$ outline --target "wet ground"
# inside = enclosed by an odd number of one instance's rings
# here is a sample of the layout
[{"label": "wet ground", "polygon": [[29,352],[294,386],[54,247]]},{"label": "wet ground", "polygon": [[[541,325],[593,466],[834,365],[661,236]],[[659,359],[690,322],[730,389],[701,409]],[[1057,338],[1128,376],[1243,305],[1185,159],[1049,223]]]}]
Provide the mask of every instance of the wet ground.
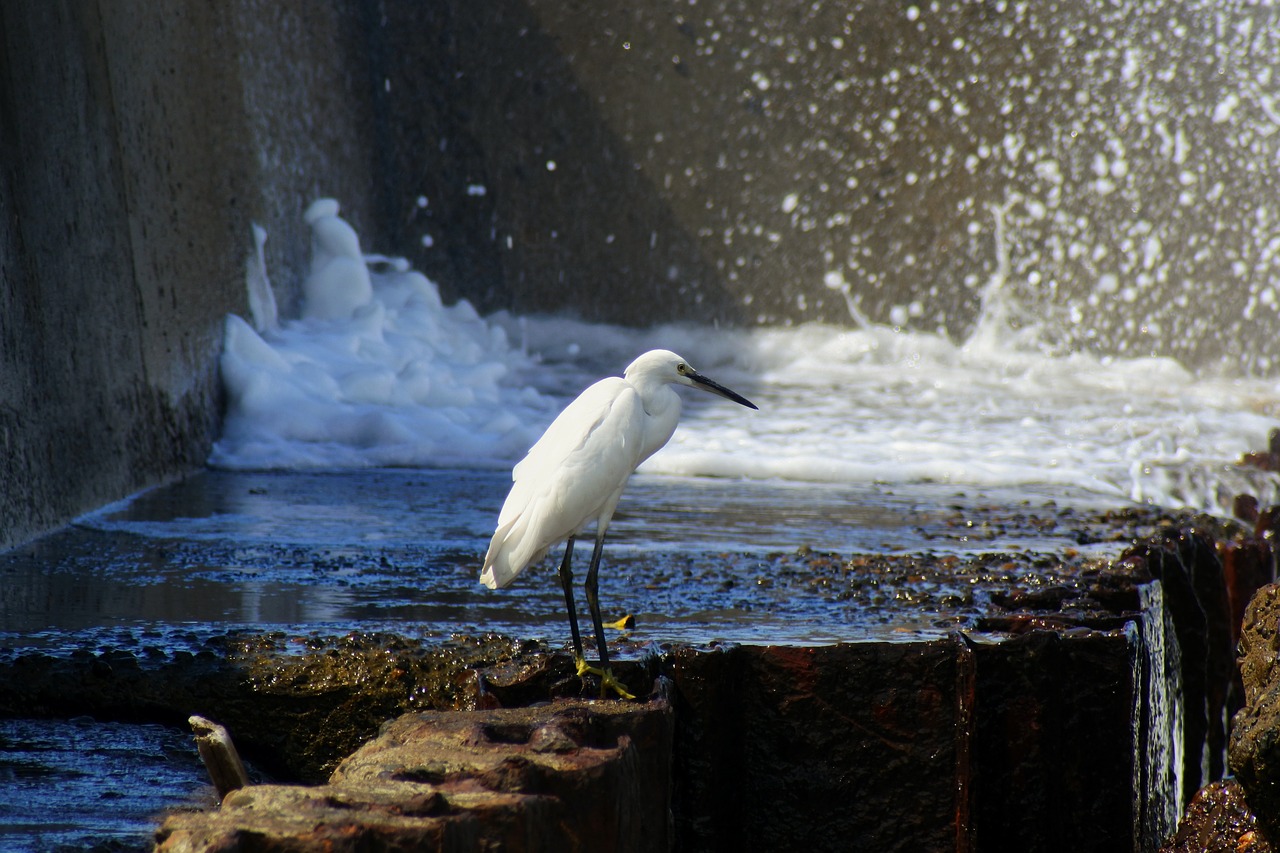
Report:
[{"label": "wet ground", "polygon": [[[430,642],[489,631],[564,647],[568,635],[554,554],[506,590],[490,592],[477,582],[480,561],[509,480],[506,471],[372,471],[336,474],[207,473],[102,510],[29,546],[0,556],[0,663],[37,651],[57,657],[124,649],[162,659],[207,649],[211,640],[243,632],[283,632],[292,637],[383,631]],[[612,527],[601,577],[601,599],[607,614],[633,613],[638,623],[619,651],[625,658],[679,643],[819,644],[870,639],[926,639],[959,629],[978,630],[1023,595],[1071,599],[1071,591],[1132,541],[1169,522],[1165,514],[1136,507],[1107,509],[1079,493],[1035,491],[976,494],[937,484],[889,487],[810,485],[639,476],[633,481]],[[17,720],[0,727],[0,849],[80,849],[99,836],[113,849],[145,848],[157,812],[208,794],[187,733],[153,727]],[[155,755],[161,770],[120,774],[122,751],[135,760]],[[589,549],[579,549],[581,578]]]},{"label": "wet ground", "polygon": [[[404,631],[419,637],[493,631],[553,641],[565,635],[563,599],[556,576],[558,552],[500,592],[477,583],[480,561],[508,483],[506,472],[377,472],[324,475],[208,473],[86,516],[74,526],[0,557],[0,649],[68,649],[150,632],[166,643],[231,628],[340,632],[353,628]],[[636,477],[609,533],[601,582],[604,608],[637,616],[636,639],[696,643],[715,641],[790,643],[859,639],[891,626],[925,630],[942,618],[950,630],[972,599],[972,578],[915,580],[908,561],[870,581],[863,571],[816,571],[858,556],[952,555],[966,561],[980,554],[1007,553],[1042,577],[1048,564],[1035,555],[1106,556],[1160,517],[1134,509],[1128,522],[1079,505],[1082,495],[1007,493],[975,495],[937,484],[886,488]],[[584,575],[590,542],[579,549],[578,578]]]}]

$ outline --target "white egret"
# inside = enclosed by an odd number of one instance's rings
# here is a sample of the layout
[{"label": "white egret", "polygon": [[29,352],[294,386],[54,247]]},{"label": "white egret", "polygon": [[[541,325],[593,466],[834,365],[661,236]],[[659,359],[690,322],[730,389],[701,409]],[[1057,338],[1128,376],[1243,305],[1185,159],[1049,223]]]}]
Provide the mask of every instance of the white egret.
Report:
[{"label": "white egret", "polygon": [[[671,386],[684,385],[704,389],[755,410],[755,404],[695,371],[681,356],[666,350],[654,350],[641,355],[627,367],[623,377],[609,377],[590,386],[559,415],[513,470],[513,486],[502,507],[479,579],[492,590],[509,585],[528,565],[541,559],[556,544],[567,542],[559,573],[566,600],[578,674],[594,673],[602,679],[601,694],[609,687],[625,698],[634,698],[611,674],[598,599],[598,571],[605,534],[631,472],[670,440],[681,414],[681,398]],[[593,521],[596,525],[594,549],[584,585],[600,658],[599,669],[587,665],[580,637],[572,588],[571,560],[575,539]]]}]

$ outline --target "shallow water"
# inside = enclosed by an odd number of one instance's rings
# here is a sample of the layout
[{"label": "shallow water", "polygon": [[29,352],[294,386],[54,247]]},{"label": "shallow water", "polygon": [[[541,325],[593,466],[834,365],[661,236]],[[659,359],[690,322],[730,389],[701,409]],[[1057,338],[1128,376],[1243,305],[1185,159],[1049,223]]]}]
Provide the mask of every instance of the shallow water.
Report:
[{"label": "shallow water", "polygon": [[0,849],[8,853],[48,853],[52,851],[149,851],[151,832],[162,813],[180,807],[209,807],[217,802],[188,734],[154,724],[102,723],[85,718],[74,720],[0,719]]},{"label": "shallow water", "polygon": [[[334,473],[210,471],[83,516],[74,527],[0,557],[0,647],[60,649],[106,645],[182,647],[206,635],[238,629],[333,633],[385,629],[425,637],[493,631],[558,643],[567,638],[562,594],[556,575],[559,548],[505,590],[491,591],[477,583],[481,559],[509,479],[503,471],[379,470]],[[792,643],[854,639],[901,627],[925,631],[938,614],[795,593],[770,582],[781,561],[804,549],[837,555],[917,552],[968,554],[997,550],[1050,553],[1080,544],[1070,523],[1055,531],[1013,520],[995,534],[966,529],[964,518],[985,519],[1009,505],[1052,518],[1066,501],[1104,505],[1085,492],[1059,489],[972,492],[934,483],[896,486],[816,484],[637,475],[625,495],[609,534],[600,579],[605,610],[631,611],[640,623],[632,638],[642,643],[722,641]],[[590,550],[589,537],[575,553],[577,578],[583,578]]]},{"label": "shallow water", "polygon": [[[481,559],[510,476],[501,470],[365,470],[327,473],[209,471],[84,516],[73,526],[0,557],[0,661],[33,649],[57,656],[123,650],[162,661],[181,651],[197,653],[226,633],[283,631],[288,638],[385,630],[427,640],[494,631],[567,649],[568,629],[556,569],[559,551],[499,592],[478,584]],[[976,490],[940,484],[850,485],[648,475],[635,476],[612,526],[601,575],[601,598],[608,619],[631,611],[639,622],[614,654],[623,658],[674,642],[799,644],[932,638],[973,624],[990,606],[986,591],[1064,582],[1057,567],[1063,553],[1113,555],[1123,542],[1091,542],[1080,506],[1110,504],[1087,491],[1054,487]],[[0,723],[0,774],[9,773],[14,784],[0,785],[0,850],[91,849],[89,838],[115,845],[96,849],[144,849],[161,810],[208,797],[208,786],[189,733],[84,720]],[[936,569],[942,554],[980,561],[994,552],[990,568],[953,577]],[[857,555],[899,555],[902,562],[850,570],[844,560]],[[585,543],[576,555],[580,580],[590,551]],[[57,780],[56,789],[32,789],[39,780]]]}]

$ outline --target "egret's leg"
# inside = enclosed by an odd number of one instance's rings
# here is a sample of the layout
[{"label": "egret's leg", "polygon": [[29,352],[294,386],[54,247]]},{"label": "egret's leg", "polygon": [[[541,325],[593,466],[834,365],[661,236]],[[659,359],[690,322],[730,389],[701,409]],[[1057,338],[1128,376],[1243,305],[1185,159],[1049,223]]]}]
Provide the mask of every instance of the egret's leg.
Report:
[{"label": "egret's leg", "polygon": [[587,664],[581,640],[577,617],[572,584],[573,578],[571,567],[571,560],[574,546],[575,538],[571,536],[566,540],[566,549],[559,573],[565,597],[573,641],[576,672],[580,676],[591,674],[604,678],[606,674],[604,670]]},{"label": "egret's leg", "polygon": [[574,537],[570,536],[567,540],[563,559],[560,567],[559,574],[565,596],[575,656],[575,662],[581,670],[585,660],[577,619],[572,584],[571,560],[574,547]]},{"label": "egret's leg", "polygon": [[597,537],[585,583],[585,589],[601,662],[601,698],[604,698],[607,689],[613,689],[621,698],[628,699],[635,698],[612,674],[608,658],[607,642],[604,634],[598,598],[598,572],[603,546],[604,536],[601,532]]}]

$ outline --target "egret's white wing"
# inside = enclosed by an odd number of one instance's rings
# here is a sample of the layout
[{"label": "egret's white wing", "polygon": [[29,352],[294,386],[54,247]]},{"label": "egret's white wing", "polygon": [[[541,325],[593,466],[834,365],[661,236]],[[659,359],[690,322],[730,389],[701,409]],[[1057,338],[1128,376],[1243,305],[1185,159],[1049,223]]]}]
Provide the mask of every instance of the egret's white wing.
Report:
[{"label": "egret's white wing", "polygon": [[565,409],[513,471],[514,484],[500,514],[498,526],[487,553],[481,581],[492,587],[505,586],[531,562],[541,558],[547,550],[598,517],[603,507],[611,508],[643,453],[644,409],[634,388],[622,378],[609,378],[592,385]]},{"label": "egret's white wing", "polygon": [[586,389],[562,411],[512,471],[513,487],[499,516],[499,527],[524,508],[530,489],[554,474],[567,458],[584,446],[591,433],[596,430],[608,415],[612,406],[622,392],[631,386],[617,376],[598,381]]}]

